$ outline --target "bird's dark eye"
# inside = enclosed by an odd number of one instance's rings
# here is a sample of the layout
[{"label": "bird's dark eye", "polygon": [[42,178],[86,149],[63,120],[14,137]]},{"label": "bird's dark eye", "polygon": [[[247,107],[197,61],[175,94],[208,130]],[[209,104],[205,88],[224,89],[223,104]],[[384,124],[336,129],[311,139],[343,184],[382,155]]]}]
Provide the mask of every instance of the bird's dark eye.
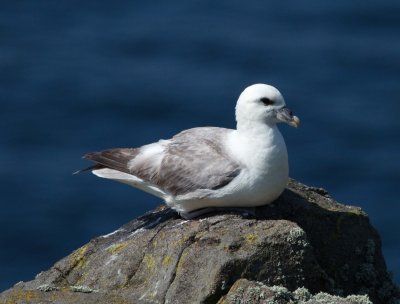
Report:
[{"label": "bird's dark eye", "polygon": [[274,102],[270,99],[266,97],[264,97],[259,100],[266,106],[273,105]]}]

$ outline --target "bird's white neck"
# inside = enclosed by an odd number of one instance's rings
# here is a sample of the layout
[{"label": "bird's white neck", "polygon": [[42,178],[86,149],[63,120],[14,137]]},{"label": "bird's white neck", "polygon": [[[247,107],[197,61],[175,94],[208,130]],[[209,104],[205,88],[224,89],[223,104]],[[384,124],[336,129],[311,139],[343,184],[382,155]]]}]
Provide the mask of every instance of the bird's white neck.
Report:
[{"label": "bird's white neck", "polygon": [[237,125],[237,130],[235,130],[229,144],[233,153],[239,161],[244,162],[251,166],[257,166],[265,163],[270,158],[278,157],[281,149],[286,158],[286,147],[283,138],[276,125],[277,124],[269,125],[261,122],[251,121],[240,121]]},{"label": "bird's white neck", "polygon": [[259,121],[245,120],[241,120],[237,122],[237,134],[242,137],[247,138],[252,141],[254,140],[261,141],[266,144],[276,136],[280,136],[280,133],[275,123],[273,124],[268,124],[264,122]]}]

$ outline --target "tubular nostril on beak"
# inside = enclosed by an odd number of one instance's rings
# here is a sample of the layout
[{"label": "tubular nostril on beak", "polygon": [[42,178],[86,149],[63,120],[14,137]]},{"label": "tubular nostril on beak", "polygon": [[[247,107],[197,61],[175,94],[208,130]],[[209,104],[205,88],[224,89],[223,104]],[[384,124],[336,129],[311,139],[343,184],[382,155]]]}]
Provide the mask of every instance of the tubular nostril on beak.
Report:
[{"label": "tubular nostril on beak", "polygon": [[300,122],[299,118],[293,115],[292,111],[285,106],[286,107],[283,107],[277,111],[276,117],[279,121],[284,122],[294,127],[298,127],[300,123]]}]

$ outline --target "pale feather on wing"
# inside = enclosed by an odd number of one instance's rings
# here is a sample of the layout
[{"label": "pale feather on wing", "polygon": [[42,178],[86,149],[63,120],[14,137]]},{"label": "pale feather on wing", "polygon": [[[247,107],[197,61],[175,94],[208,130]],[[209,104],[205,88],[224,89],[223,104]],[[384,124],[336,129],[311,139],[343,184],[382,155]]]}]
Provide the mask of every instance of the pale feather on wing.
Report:
[{"label": "pale feather on wing", "polygon": [[87,154],[84,158],[91,160],[105,167],[134,175],[157,186],[165,192],[175,195],[183,195],[199,189],[216,190],[228,184],[240,173],[240,165],[228,157],[224,148],[222,138],[232,131],[227,129],[207,127],[190,129],[176,135],[170,140],[159,142],[134,149],[111,149]]}]

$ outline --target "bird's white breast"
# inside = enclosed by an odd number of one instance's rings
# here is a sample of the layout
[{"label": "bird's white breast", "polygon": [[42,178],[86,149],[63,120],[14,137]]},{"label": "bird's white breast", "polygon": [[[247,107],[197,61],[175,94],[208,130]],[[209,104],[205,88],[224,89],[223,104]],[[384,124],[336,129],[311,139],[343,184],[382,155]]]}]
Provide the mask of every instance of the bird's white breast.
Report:
[{"label": "bird's white breast", "polygon": [[230,183],[226,186],[211,193],[208,190],[205,198],[199,198],[200,193],[191,193],[178,197],[166,198],[166,202],[175,209],[182,212],[189,212],[200,208],[211,207],[251,207],[264,205],[272,202],[281,194],[287,184],[288,176],[288,160],[286,146],[282,136],[277,128],[263,125],[258,129],[253,127],[249,132],[242,132],[235,130],[228,136],[224,144],[227,151],[233,159],[240,164],[241,170],[240,174]]},{"label": "bird's white breast", "polygon": [[227,188],[234,193],[235,200],[247,206],[254,206],[263,205],[271,202],[277,198],[282,192],[287,184],[288,176],[288,160],[286,146],[283,138],[277,127],[262,126],[258,129],[254,129],[250,132],[233,131],[226,144],[228,150],[235,159],[240,163],[243,168],[240,175]]}]

